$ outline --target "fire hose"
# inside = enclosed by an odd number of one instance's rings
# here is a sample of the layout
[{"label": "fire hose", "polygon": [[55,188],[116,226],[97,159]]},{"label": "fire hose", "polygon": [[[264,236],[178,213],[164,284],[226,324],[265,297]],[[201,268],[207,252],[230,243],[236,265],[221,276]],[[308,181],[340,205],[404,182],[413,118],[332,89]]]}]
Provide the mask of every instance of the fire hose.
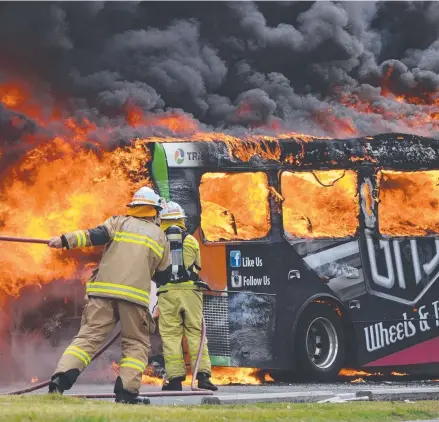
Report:
[{"label": "fire hose", "polygon": [[[4,393],[0,393],[0,395],[19,395],[32,392],[46,387],[50,384],[50,380],[45,381],[23,389],[12,391]],[[93,357],[90,361],[94,361],[97,358],[109,348],[117,339],[120,336],[121,332],[120,329],[105,345],[101,347]]]},{"label": "fire hose", "polygon": [[[139,393],[139,396],[144,397],[180,396],[203,395],[213,395],[212,391],[205,390],[195,387],[195,382],[205,343],[206,337],[206,328],[203,316],[202,323],[202,334],[199,349],[194,368],[191,385],[191,391],[159,392]],[[47,387],[51,381],[48,380],[30,387],[18,390],[2,393],[0,395],[20,395],[28,393]],[[121,335],[120,329],[104,346],[99,349],[97,353],[93,357],[91,361],[96,359],[110,347],[117,339]],[[114,398],[115,394],[73,394],[72,397],[85,398]]]},{"label": "fire hose", "polygon": [[[138,396],[145,397],[180,396],[203,395],[213,395],[212,391],[205,390],[195,387],[195,382],[198,372],[199,365],[201,360],[206,339],[206,327],[204,317],[202,319],[202,333],[200,341],[200,345],[195,364],[191,384],[191,391],[173,391],[141,393]],[[2,393],[0,395],[19,395],[29,393],[46,387],[50,384],[50,380],[45,381],[23,389]],[[0,241],[5,241],[26,243],[49,244],[49,240],[25,238],[5,236],[0,236]],[[121,335],[120,329],[105,345],[101,347],[91,360],[92,362],[96,359],[110,347],[117,339]],[[115,394],[73,394],[72,397],[87,398],[114,398]]]},{"label": "fire hose", "polygon": [[4,236],[0,236],[0,241],[5,241],[23,243],[28,243],[45,244],[49,244],[49,240],[42,239],[28,238],[16,237]]}]

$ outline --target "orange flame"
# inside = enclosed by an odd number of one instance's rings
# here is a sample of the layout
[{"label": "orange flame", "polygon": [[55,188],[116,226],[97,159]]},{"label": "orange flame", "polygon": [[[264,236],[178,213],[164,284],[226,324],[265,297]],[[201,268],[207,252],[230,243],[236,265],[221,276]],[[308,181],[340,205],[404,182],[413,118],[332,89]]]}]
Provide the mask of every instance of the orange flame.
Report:
[{"label": "orange flame", "polygon": [[268,196],[270,192],[268,188],[268,180],[265,173],[260,172],[256,173],[241,173],[237,174],[215,173],[203,173],[200,186],[201,218],[201,225],[206,239],[210,241],[240,239],[252,239],[264,237],[269,232],[269,209]]},{"label": "orange flame", "polygon": [[186,115],[171,113],[156,116],[143,113],[142,110],[134,105],[130,104],[128,107],[126,119],[129,125],[134,127],[141,126],[160,126],[168,129],[176,134],[193,134],[199,130],[199,126],[198,122]]},{"label": "orange flame", "polygon": [[[358,115],[377,115],[377,122],[391,122],[395,125],[399,125],[402,132],[414,132],[420,135],[428,136],[439,129],[439,97],[437,91],[428,92],[426,91],[419,91],[416,95],[412,95],[404,93],[395,94],[389,87],[394,68],[390,65],[383,78],[381,88],[380,97],[384,97],[386,101],[382,103],[374,99],[363,99],[357,94],[353,92],[349,93],[341,93],[338,97],[338,101],[347,109],[354,109]],[[353,131],[348,136],[356,134],[355,125],[349,120],[347,132]],[[329,122],[337,120],[336,116],[332,119],[327,119]]]},{"label": "orange flame", "polygon": [[[218,385],[240,384],[249,385],[259,385],[263,382],[273,382],[273,379],[267,374],[261,374],[260,370],[252,368],[215,367],[212,367],[212,372],[211,381]],[[163,379],[154,375],[153,367],[148,366],[142,376],[142,385],[154,385],[161,386],[163,383]],[[120,367],[118,363],[112,361],[112,370],[118,375]],[[183,383],[186,387],[191,385],[191,377],[189,375]]]},{"label": "orange flame", "polygon": [[[435,233],[439,233],[439,221],[436,216],[439,210],[439,170],[425,171],[407,172],[384,170],[379,173],[378,180],[379,194],[380,202],[378,208],[380,227],[380,232],[385,235],[392,236],[423,236]],[[422,208],[422,214],[418,211]]]},{"label": "orange flame", "polygon": [[6,107],[13,110],[21,104],[23,103],[25,97],[21,87],[18,85],[13,84],[10,84],[3,86],[0,85],[0,102]]},{"label": "orange flame", "polygon": [[[283,132],[270,136],[248,133],[239,138],[226,133],[204,131],[196,120],[184,113],[170,112],[155,115],[145,112],[128,100],[124,124],[134,127],[154,127],[166,129],[166,136],[134,140],[129,147],[117,149],[113,152],[103,150],[102,145],[111,139],[116,123],[107,123],[100,128],[88,118],[70,117],[61,103],[52,100],[52,106],[41,107],[38,94],[34,94],[38,88],[22,82],[12,81],[0,85],[0,103],[12,112],[21,113],[13,117],[12,124],[20,123],[24,116],[37,122],[44,129],[44,134],[26,135],[21,138],[35,147],[3,173],[0,183],[0,230],[5,234],[48,238],[69,230],[97,225],[110,215],[121,212],[133,191],[140,185],[151,183],[144,165],[151,158],[145,146],[148,142],[195,142],[224,141],[232,156],[249,162],[256,154],[266,160],[280,160],[279,139],[295,138],[305,142],[312,140],[314,136],[292,132]],[[348,171],[342,176],[339,170],[303,174],[283,173],[288,182],[283,184],[283,211],[285,227],[292,236],[314,237],[352,236],[357,228],[358,202],[355,176]],[[208,240],[229,239],[251,239],[265,236],[269,228],[269,211],[263,203],[267,204],[266,198],[270,191],[265,180],[257,180],[260,191],[245,195],[233,190],[230,175],[212,183],[205,174],[202,203],[204,215],[202,225]],[[49,250],[43,246],[10,244],[3,251],[0,259],[3,269],[0,279],[0,297],[5,294],[16,296],[25,285],[46,283],[58,278],[86,277],[81,264],[70,254]],[[408,127],[439,127],[439,98],[436,93],[421,93],[417,98],[399,93],[395,96],[389,89],[393,68],[389,67],[383,82],[382,95],[401,104],[409,104],[417,106],[407,123]],[[359,134],[354,123],[349,117],[334,114],[334,110],[328,109],[317,115],[316,120],[330,132],[342,137]],[[386,118],[399,118],[351,94],[344,93],[339,97],[346,108],[354,108],[360,113],[380,113]],[[417,184],[416,189],[431,190],[428,195],[417,195],[417,207],[421,197],[429,215],[436,214],[437,203],[432,184],[436,181],[435,176]],[[403,226],[405,222],[413,223],[410,216],[402,218],[385,212],[390,223],[380,222],[383,233],[404,232]],[[412,236],[439,230],[432,217],[426,217],[416,230],[409,227]],[[231,188],[226,196],[213,198],[213,185],[218,183]],[[277,130],[284,131],[280,120],[272,119],[265,126]],[[389,171],[383,179],[381,190],[385,194],[379,209],[383,210],[387,206],[384,178],[391,178]],[[252,186],[255,180],[243,179],[238,183],[243,187]],[[212,231],[207,227],[209,219],[215,223]],[[0,158],[6,161],[5,154],[10,151],[0,151]],[[414,209],[407,199],[405,207]],[[85,149],[84,145],[91,145],[94,149]],[[238,113],[246,111],[244,104]],[[338,215],[329,220],[328,215]],[[290,162],[298,158],[290,157]],[[305,180],[307,188],[302,188]]]},{"label": "orange flame", "polygon": [[[382,373],[378,372],[375,373],[367,372],[363,370],[359,370],[347,368],[342,368],[344,369],[341,369],[338,375],[340,376],[347,377],[359,377],[358,379],[362,381],[354,380],[350,382],[364,382],[363,378],[360,377],[368,377],[372,376],[376,377],[376,376],[380,377],[384,376]],[[403,376],[407,376],[409,374],[392,371],[390,374],[392,376],[399,377]]]},{"label": "orange flame", "polygon": [[40,380],[36,377],[33,377],[31,380],[31,383],[36,383]]},{"label": "orange flame", "polygon": [[327,171],[297,172],[283,172],[281,177],[282,195],[285,199],[283,203],[283,223],[286,230],[291,236],[302,238],[348,237],[353,235],[357,232],[359,207],[357,192],[357,176],[355,171],[333,170]]},{"label": "orange flame", "polygon": [[339,373],[338,375],[341,376],[351,377],[354,376],[360,376],[365,377],[377,375],[382,375],[378,373],[372,373],[361,370],[357,370],[348,368],[342,368]]},{"label": "orange flame", "polygon": [[[124,150],[119,149],[111,153],[101,152],[100,157],[92,152],[73,146],[60,138],[56,138],[38,149],[33,149],[21,159],[17,166],[7,171],[2,178],[0,186],[0,220],[3,234],[17,235],[47,239],[75,229],[96,226],[112,215],[123,211],[134,190],[141,185],[150,183],[144,165],[150,158],[149,152],[143,147],[137,144]],[[41,245],[8,244],[3,250],[0,260],[2,267],[0,278],[0,292],[16,297],[25,285],[45,283],[55,279],[70,277],[82,268],[71,256],[67,259],[63,252],[53,250]]]}]

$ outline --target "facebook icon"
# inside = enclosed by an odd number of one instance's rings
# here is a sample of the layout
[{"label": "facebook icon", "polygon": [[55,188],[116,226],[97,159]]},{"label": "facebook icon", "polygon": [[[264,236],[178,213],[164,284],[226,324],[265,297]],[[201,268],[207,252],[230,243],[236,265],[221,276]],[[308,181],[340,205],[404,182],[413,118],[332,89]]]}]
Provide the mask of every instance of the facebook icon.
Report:
[{"label": "facebook icon", "polygon": [[231,251],[230,254],[230,266],[234,268],[241,267],[241,252],[239,251]]}]

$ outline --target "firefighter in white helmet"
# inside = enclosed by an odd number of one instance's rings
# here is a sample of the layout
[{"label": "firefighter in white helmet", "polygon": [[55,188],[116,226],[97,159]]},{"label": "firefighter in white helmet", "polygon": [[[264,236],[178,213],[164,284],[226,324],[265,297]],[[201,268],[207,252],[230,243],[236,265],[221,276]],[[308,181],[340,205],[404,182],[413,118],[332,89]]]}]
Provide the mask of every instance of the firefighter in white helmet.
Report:
[{"label": "firefighter in white helmet", "polygon": [[[174,202],[168,202],[166,206],[160,213],[161,227],[167,235],[170,242],[172,268],[169,275],[169,279],[162,283],[158,283],[159,330],[162,339],[167,380],[162,389],[166,391],[181,391],[186,372],[183,356],[182,344],[183,336],[187,339],[192,367],[194,366],[201,341],[202,327],[203,297],[199,286],[208,286],[200,281],[198,273],[201,269],[200,247],[198,241],[188,233],[185,224],[185,213],[181,206]],[[211,364],[206,343],[203,350],[197,377],[199,388],[216,391],[217,387],[210,381],[211,371]]]},{"label": "firefighter in white helmet", "polygon": [[149,312],[149,300],[152,275],[158,276],[170,266],[169,244],[163,231],[159,226],[159,213],[165,202],[150,187],[142,187],[135,194],[125,214],[108,218],[103,224],[92,229],[75,231],[50,240],[49,247],[71,249],[91,246],[106,245],[99,265],[86,284],[86,290],[88,301],[84,310],[79,332],[62,356],[49,384],[49,393],[62,393],[70,389],[80,374],[90,363],[93,356],[105,341],[108,334],[120,320],[121,330],[122,358],[120,362],[120,371],[115,384],[116,402],[135,404],[139,403],[148,404],[148,399],[143,400],[138,398],[142,374],[147,366],[150,343],[149,336],[155,331],[155,324]]}]

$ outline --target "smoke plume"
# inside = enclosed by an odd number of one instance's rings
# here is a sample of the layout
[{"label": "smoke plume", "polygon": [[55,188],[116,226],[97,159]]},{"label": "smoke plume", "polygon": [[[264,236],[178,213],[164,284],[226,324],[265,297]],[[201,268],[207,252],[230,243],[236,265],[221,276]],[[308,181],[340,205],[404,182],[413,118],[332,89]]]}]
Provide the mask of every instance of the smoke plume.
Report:
[{"label": "smoke plume", "polygon": [[[147,183],[148,179],[138,168],[144,169],[147,152],[134,148],[128,155],[106,155],[103,150],[127,145],[135,138],[153,136],[187,136],[199,131],[222,131],[243,137],[249,132],[275,133],[292,131],[311,135],[344,138],[391,132],[412,133],[432,137],[439,134],[439,3],[435,2],[185,2],[0,2],[0,229],[34,237],[40,232],[45,236],[103,220],[137,187],[126,174],[140,174],[134,182]],[[40,250],[16,248],[12,268],[23,270],[29,283],[47,283],[50,276],[40,277],[40,273],[57,273],[70,262],[50,256],[42,258]],[[271,334],[271,322],[265,314],[268,304],[259,304],[260,314],[245,316],[250,340],[261,345],[260,327]],[[29,360],[35,348],[46,353],[45,333],[39,332],[26,350],[15,337],[8,355]],[[268,336],[252,357],[264,359],[272,353]],[[13,329],[21,330],[4,317],[0,319],[0,335]],[[254,306],[236,298],[231,312]],[[56,331],[59,322],[48,317],[43,322],[50,331]],[[86,145],[100,160],[87,151],[80,154],[71,145]],[[243,328],[237,325],[235,332],[238,355]],[[7,258],[3,257],[1,283],[5,280]],[[44,366],[53,363],[53,355],[47,354]],[[23,369],[23,377],[28,377],[33,367]]]},{"label": "smoke plume", "polygon": [[[113,139],[126,140],[135,135],[147,136],[156,133],[150,127],[127,128],[125,117],[128,105],[134,105],[145,113],[190,114],[206,127],[230,131],[239,126],[256,130],[288,130],[335,137],[370,135],[382,132],[408,132],[435,137],[437,130],[437,92],[439,84],[439,5],[434,2],[369,2],[204,2],[125,2],[1,3],[0,11],[0,84],[22,81],[47,117],[60,108],[64,116],[86,117],[97,124],[95,137],[100,140],[99,129],[113,127]],[[32,133],[38,124],[32,116],[17,112],[4,101],[0,111],[0,135],[2,142],[11,145],[23,131]]]}]

